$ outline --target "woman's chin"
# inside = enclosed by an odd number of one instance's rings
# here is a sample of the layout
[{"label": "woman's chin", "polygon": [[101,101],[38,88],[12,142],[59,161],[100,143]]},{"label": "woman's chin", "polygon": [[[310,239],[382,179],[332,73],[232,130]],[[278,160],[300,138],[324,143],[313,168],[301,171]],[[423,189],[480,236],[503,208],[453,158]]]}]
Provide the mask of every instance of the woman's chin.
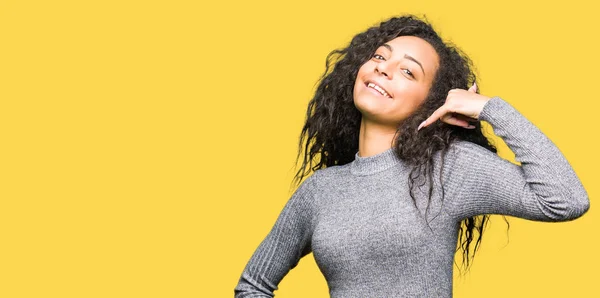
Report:
[{"label": "woman's chin", "polygon": [[359,97],[354,99],[354,105],[363,113],[367,112],[371,114],[384,109],[386,105],[385,102],[382,102],[382,98],[378,98],[375,96],[361,96]]}]

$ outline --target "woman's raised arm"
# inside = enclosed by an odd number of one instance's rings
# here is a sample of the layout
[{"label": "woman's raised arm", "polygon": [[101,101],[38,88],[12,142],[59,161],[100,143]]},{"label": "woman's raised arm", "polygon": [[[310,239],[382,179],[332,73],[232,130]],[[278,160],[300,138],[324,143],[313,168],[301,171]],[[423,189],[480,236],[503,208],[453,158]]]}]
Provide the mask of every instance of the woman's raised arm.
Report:
[{"label": "woman's raised arm", "polygon": [[496,96],[487,101],[478,118],[491,124],[496,135],[502,138],[515,155],[515,159],[520,162],[520,166],[512,163],[477,144],[466,141],[460,141],[452,144],[447,156],[443,172],[444,192],[444,205],[449,214],[458,220],[482,214],[501,214],[539,221],[568,221],[582,216],[589,208],[590,203],[587,192],[566,158],[551,140],[512,106],[501,98]]}]

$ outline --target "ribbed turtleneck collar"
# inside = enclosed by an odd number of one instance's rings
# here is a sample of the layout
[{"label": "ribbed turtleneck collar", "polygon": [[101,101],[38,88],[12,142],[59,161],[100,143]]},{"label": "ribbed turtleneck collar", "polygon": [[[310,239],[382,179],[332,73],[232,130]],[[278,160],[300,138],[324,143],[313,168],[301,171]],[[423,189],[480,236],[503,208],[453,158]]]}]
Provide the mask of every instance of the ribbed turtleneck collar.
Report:
[{"label": "ribbed turtleneck collar", "polygon": [[396,156],[394,150],[394,146],[384,151],[373,156],[363,157],[359,156],[358,152],[355,153],[355,160],[351,163],[350,170],[352,174],[357,175],[368,175],[383,171],[401,163],[401,160]]}]

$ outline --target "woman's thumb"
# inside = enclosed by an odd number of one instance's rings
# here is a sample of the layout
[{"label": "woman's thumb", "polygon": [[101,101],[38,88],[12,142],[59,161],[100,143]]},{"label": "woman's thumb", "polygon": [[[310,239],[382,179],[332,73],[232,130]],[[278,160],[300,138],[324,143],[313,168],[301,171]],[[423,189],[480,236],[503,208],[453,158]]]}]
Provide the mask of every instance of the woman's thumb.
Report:
[{"label": "woman's thumb", "polygon": [[472,86],[470,87],[468,91],[475,92],[477,91],[477,86],[475,82],[474,82]]}]

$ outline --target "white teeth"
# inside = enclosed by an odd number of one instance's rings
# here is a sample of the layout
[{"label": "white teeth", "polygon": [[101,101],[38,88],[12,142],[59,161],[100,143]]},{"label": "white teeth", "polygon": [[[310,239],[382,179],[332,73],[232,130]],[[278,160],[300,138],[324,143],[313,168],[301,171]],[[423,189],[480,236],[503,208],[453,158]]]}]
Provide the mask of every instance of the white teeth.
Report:
[{"label": "white teeth", "polygon": [[374,84],[375,83],[369,83],[368,86],[369,87],[374,89],[381,93],[383,95],[389,98],[391,98],[384,89],[379,86]]}]

